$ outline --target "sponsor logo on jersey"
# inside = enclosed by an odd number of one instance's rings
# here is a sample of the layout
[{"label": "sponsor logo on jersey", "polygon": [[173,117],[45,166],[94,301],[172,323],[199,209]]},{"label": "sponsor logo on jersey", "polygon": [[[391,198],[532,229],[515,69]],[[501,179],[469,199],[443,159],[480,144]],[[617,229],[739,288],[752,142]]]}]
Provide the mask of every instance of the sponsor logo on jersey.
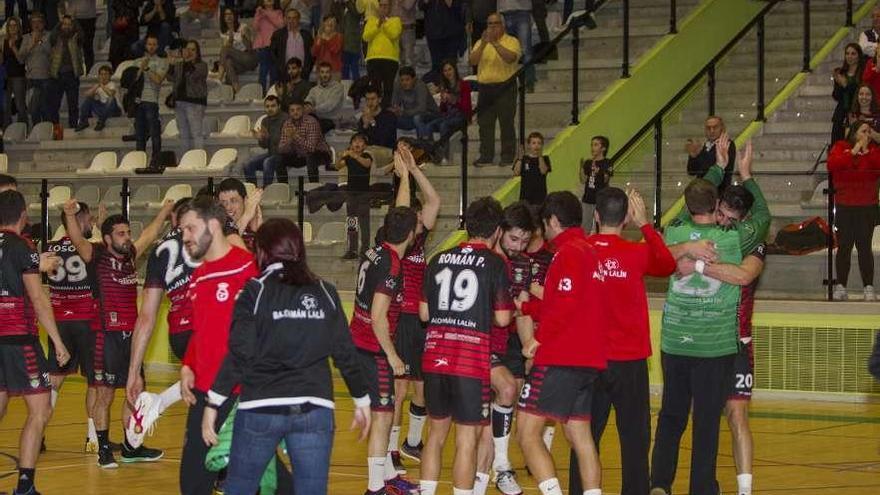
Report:
[{"label": "sponsor logo on jersey", "polygon": [[614,278],[619,278],[624,279],[628,277],[627,271],[623,270],[618,260],[613,258],[609,258],[604,261],[603,265],[603,269],[604,275]]},{"label": "sponsor logo on jersey", "polygon": [[216,296],[216,300],[220,302],[224,302],[228,300],[229,296],[229,283],[222,282],[217,284],[217,290],[215,296]]},{"label": "sponsor logo on jersey", "polygon": [[446,358],[436,358],[434,364],[435,367],[448,366],[449,364],[448,359]]},{"label": "sponsor logo on jersey", "polygon": [[182,325],[186,325],[190,323],[190,321],[189,319],[184,317],[185,318],[181,318],[180,323]]},{"label": "sponsor logo on jersey", "polygon": [[689,335],[682,335],[680,338],[680,343],[683,344],[690,344],[694,343],[694,339],[693,336]]}]

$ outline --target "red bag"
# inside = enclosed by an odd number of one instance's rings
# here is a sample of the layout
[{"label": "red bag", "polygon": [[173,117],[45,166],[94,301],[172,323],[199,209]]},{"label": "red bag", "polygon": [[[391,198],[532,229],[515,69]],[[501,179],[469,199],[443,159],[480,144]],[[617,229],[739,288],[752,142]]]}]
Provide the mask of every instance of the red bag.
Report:
[{"label": "red bag", "polygon": [[779,230],[773,243],[767,250],[774,254],[802,255],[828,248],[828,237],[832,235],[832,246],[837,247],[837,240],[829,225],[822,217],[813,217],[800,223],[788,225]]}]

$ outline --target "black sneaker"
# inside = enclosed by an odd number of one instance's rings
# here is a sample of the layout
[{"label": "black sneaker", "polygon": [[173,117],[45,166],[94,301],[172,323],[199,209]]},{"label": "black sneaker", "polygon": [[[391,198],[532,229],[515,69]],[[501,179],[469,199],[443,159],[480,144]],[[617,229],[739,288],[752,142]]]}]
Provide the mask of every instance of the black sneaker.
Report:
[{"label": "black sneaker", "polygon": [[[13,495],[41,495],[39,491],[38,493],[33,485],[27,492],[18,492],[17,490],[13,492]],[[6,495],[6,492],[0,492],[0,495]]]},{"label": "black sneaker", "polygon": [[390,454],[394,468],[399,475],[402,475],[407,473],[406,467],[402,464],[399,451],[391,451]]},{"label": "black sneaker", "polygon": [[416,446],[412,446],[407,443],[406,439],[401,447],[400,452],[403,456],[407,458],[415,461],[420,463],[423,447],[423,443],[421,442]]},{"label": "black sneaker", "polygon": [[100,447],[98,453],[98,466],[102,468],[107,469],[118,468],[118,465],[114,456],[111,449],[106,447]]},{"label": "black sneaker", "polygon": [[94,128],[94,130],[99,132],[103,130],[106,126],[106,123],[103,121],[98,121]]},{"label": "black sneaker", "polygon": [[81,122],[74,128],[75,132],[80,132],[88,128],[89,126],[88,122]]},{"label": "black sneaker", "polygon": [[146,462],[156,462],[164,456],[164,451],[157,449],[152,449],[142,445],[135,449],[130,449],[124,444],[121,453],[121,462],[125,463]]}]

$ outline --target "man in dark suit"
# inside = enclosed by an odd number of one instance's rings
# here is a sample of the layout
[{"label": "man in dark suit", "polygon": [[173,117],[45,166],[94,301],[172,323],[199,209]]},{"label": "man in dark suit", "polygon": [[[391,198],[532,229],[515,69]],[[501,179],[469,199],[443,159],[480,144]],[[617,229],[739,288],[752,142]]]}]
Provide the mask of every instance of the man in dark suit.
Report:
[{"label": "man in dark suit", "polygon": [[[303,79],[308,80],[313,66],[313,57],[311,52],[313,37],[310,31],[306,29],[301,29],[300,22],[300,14],[295,8],[290,8],[285,13],[285,26],[275,31],[270,39],[270,50],[277,67],[285,67],[288,60],[295,57],[303,62],[302,73]],[[288,76],[285,72],[278,75],[282,81],[286,81]]]},{"label": "man in dark suit", "polygon": [[[717,116],[709,116],[705,122],[705,142],[701,144],[692,139],[688,139],[684,149],[689,155],[687,163],[687,171],[689,175],[702,178],[705,174],[716,162],[716,154],[715,145],[722,136],[726,136],[726,129],[723,119]],[[731,140],[729,148],[729,157],[728,162],[724,167],[724,177],[719,189],[723,189],[729,185],[734,168],[736,156],[735,144]]]}]

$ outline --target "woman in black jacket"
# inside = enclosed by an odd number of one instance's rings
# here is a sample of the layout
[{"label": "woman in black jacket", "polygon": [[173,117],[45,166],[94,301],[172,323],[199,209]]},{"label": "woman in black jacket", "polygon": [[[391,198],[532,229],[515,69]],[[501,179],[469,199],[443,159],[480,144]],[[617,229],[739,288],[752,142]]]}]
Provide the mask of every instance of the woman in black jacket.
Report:
[{"label": "woman in black jacket", "polygon": [[857,43],[850,43],[845,48],[844,61],[841,66],[833,69],[833,89],[832,96],[837,103],[832,118],[832,144],[844,138],[845,131],[847,127],[847,116],[856,98],[856,93],[859,87],[864,67],[864,60],[861,48]]},{"label": "woman in black jacket", "polygon": [[236,301],[229,341],[229,350],[210,392],[202,423],[203,436],[207,445],[216,445],[216,408],[224,403],[237,385],[241,387],[238,409],[235,419],[225,491],[226,495],[251,495],[256,492],[261,475],[272,458],[279,441],[285,440],[294,470],[293,494],[326,494],[334,430],[332,378],[328,358],[332,357],[356,403],[352,427],[360,427],[364,439],[370,428],[370,403],[365,378],[359,367],[345,316],[336,289],[315,276],[306,265],[304,243],[299,228],[288,219],[274,218],[264,223],[255,235],[255,257],[262,274],[248,282]]}]

